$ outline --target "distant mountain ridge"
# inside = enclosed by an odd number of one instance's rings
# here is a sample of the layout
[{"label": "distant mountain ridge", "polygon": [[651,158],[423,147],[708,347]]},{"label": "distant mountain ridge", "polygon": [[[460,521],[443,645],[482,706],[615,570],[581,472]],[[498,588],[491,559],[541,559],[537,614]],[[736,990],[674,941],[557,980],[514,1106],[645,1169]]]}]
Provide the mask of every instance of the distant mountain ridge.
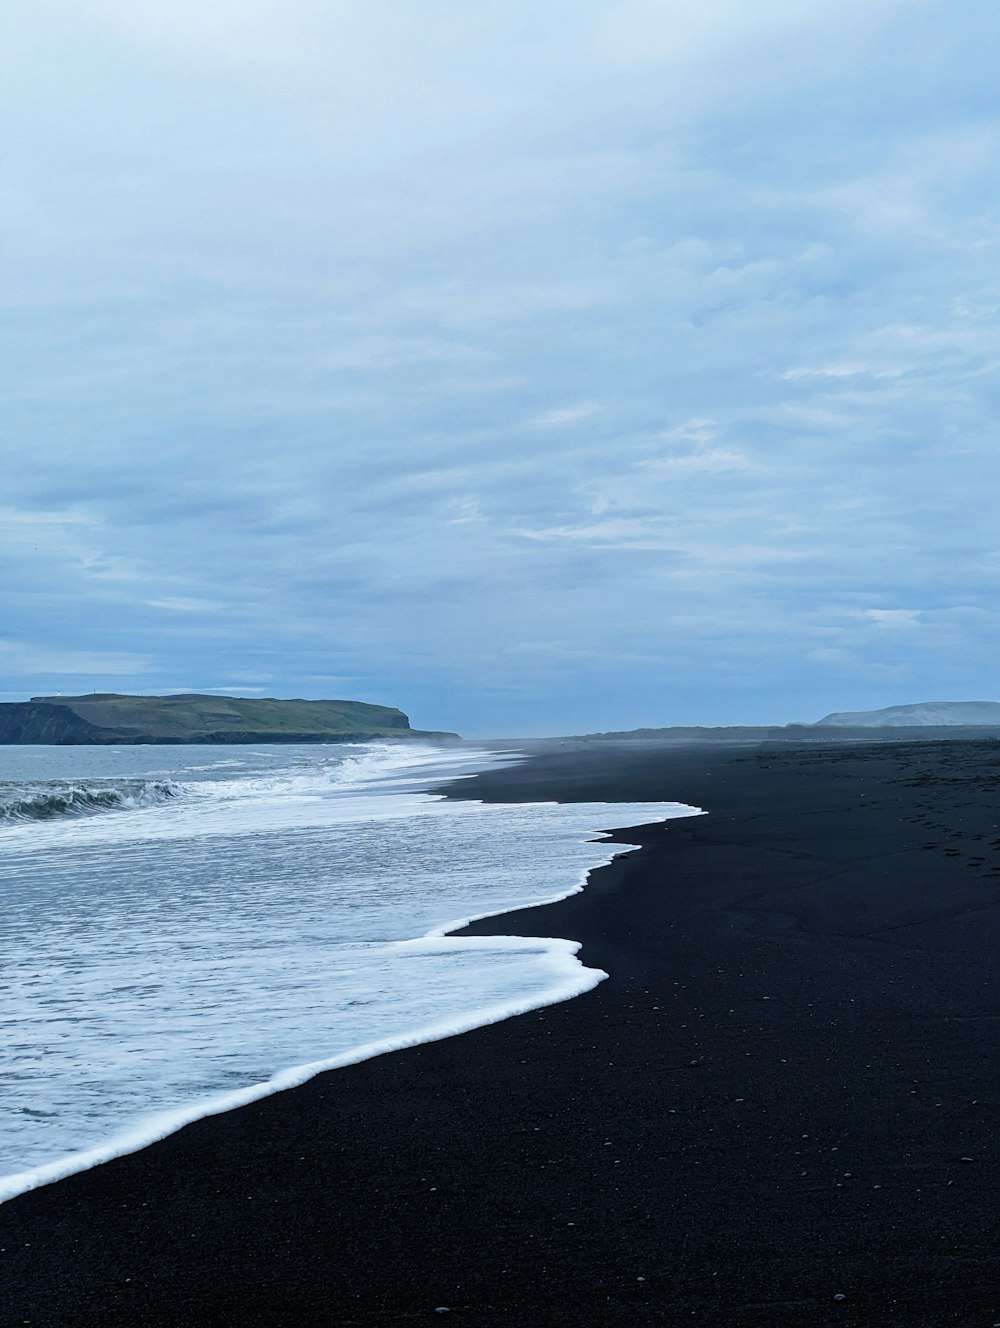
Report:
[{"label": "distant mountain ridge", "polygon": [[456,734],[413,730],[407,716],[399,709],[346,700],[305,700],[255,699],[199,694],[144,696],[95,692],[84,696],[41,696],[19,703],[0,703],[0,744],[105,745],[117,744],[327,742],[362,741],[377,738],[457,738]]},{"label": "distant mountain ridge", "polygon": [[1000,702],[988,701],[969,702],[929,702],[894,706],[872,711],[850,712],[834,712],[817,721],[816,727],[942,727],[959,726],[968,727],[981,726],[1000,727]]}]

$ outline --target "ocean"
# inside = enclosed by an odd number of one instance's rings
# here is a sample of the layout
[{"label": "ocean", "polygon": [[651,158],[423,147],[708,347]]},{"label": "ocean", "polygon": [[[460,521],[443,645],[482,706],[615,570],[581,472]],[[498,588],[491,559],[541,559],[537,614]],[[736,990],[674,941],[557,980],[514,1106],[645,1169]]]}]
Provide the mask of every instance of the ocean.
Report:
[{"label": "ocean", "polygon": [[581,965],[571,938],[449,937],[465,921],[563,897],[582,887],[588,872],[626,847],[600,842],[601,831],[697,812],[679,804],[485,804],[444,798],[430,791],[436,784],[518,758],[488,748],[376,743],[308,746],[0,747],[0,1200],[145,1145],[194,1120],[302,1082],[320,1071],[506,1018],[587,991],[607,975]]}]

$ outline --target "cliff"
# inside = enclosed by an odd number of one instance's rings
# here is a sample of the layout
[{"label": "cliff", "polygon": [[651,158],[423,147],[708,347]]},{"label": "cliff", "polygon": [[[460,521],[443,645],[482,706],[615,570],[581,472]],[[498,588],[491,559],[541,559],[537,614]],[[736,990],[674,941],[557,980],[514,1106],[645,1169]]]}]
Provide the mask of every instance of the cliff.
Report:
[{"label": "cliff", "polygon": [[893,706],[878,710],[862,712],[835,712],[818,721],[818,726],[885,727],[958,727],[1000,727],[1000,703],[991,701],[973,702],[930,702]]},{"label": "cliff", "polygon": [[420,738],[455,739],[455,734],[411,730],[408,717],[398,709],[342,700],[300,700],[252,699],[197,694],[150,696],[96,693],[77,697],[36,697],[21,703],[0,703],[0,744],[54,744],[265,743],[362,741],[375,738]]}]

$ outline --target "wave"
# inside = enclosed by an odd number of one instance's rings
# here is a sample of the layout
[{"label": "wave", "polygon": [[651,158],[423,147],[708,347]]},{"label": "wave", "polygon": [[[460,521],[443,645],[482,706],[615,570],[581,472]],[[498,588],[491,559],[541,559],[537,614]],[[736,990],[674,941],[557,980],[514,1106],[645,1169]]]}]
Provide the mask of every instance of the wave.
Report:
[{"label": "wave", "polygon": [[179,796],[182,791],[179,785],[164,780],[127,779],[104,783],[87,783],[56,781],[34,784],[0,784],[0,824],[58,820],[65,817],[85,816],[107,811],[132,810],[157,805]]},{"label": "wave", "polygon": [[[357,1044],[334,1055],[295,1064],[277,1071],[270,1079],[213,1094],[148,1115],[100,1144],[0,1177],[0,1205],[21,1194],[135,1152],[165,1138],[197,1120],[231,1111],[303,1084],[322,1073],[362,1062],[394,1051],[445,1039],[571,999],[596,987],[610,975],[602,969],[586,967],[578,957],[580,942],[559,938],[509,935],[455,936],[450,934],[476,920],[497,917],[512,911],[510,906],[457,919],[427,931],[422,937],[388,942],[388,949],[408,956],[478,952],[496,955],[506,952],[535,954],[548,971],[539,988],[493,1002],[462,1008],[390,1035]],[[601,837],[584,841],[606,851],[573,882],[545,898],[513,905],[513,910],[557,902],[583,891],[591,873],[640,845],[607,839],[608,831],[592,831]],[[675,803],[671,804],[600,804],[602,810],[624,813],[629,820],[641,808],[636,824],[706,813],[701,808]],[[468,807],[483,807],[482,803],[467,803]]]}]

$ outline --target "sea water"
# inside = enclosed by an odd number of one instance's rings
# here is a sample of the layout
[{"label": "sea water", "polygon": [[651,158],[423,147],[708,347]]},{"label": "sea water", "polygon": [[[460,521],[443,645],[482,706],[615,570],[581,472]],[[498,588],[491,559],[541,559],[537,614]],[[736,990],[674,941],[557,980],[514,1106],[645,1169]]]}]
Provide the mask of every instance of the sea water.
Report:
[{"label": "sea water", "polygon": [[571,938],[448,937],[464,920],[563,897],[624,846],[598,842],[602,831],[696,812],[678,804],[485,804],[443,798],[427,790],[442,781],[517,758],[483,749],[443,749],[415,741],[331,746],[75,748],[0,747],[0,1200],[144,1145],[190,1121],[304,1081],[315,1073],[392,1049],[456,1033],[581,993],[607,975],[581,965]]}]

